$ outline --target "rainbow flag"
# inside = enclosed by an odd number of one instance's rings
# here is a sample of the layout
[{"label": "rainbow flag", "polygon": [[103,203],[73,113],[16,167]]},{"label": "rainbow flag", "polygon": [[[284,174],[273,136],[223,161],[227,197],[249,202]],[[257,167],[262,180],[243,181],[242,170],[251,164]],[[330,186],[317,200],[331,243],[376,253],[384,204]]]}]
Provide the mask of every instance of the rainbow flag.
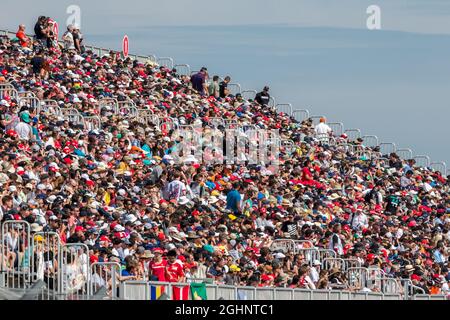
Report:
[{"label": "rainbow flag", "polygon": [[165,293],[165,288],[164,286],[150,285],[150,300],[158,300],[163,293]]}]

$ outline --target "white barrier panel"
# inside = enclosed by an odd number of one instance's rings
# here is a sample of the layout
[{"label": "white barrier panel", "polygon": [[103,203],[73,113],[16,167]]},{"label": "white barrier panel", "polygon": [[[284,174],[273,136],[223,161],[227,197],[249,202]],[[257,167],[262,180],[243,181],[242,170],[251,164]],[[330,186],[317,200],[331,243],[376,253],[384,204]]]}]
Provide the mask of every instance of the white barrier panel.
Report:
[{"label": "white barrier panel", "polygon": [[379,148],[380,146],[380,151],[382,155],[389,155],[396,152],[396,144],[394,143],[386,142],[382,142],[384,143],[380,143]]},{"label": "white barrier panel", "polygon": [[445,175],[447,171],[447,167],[445,162],[434,162],[430,164],[431,169],[435,171],[439,171],[442,175]]},{"label": "white barrier panel", "polygon": [[341,136],[344,132],[344,124],[339,122],[330,122],[332,123],[327,123],[330,128],[332,129],[333,133],[333,135],[337,137]]},{"label": "white barrier panel", "polygon": [[258,288],[256,291],[256,300],[273,300],[275,299],[274,288]]},{"label": "white barrier panel", "polygon": [[293,300],[294,296],[294,291],[293,289],[283,288],[277,288],[275,291],[275,295],[274,300]]},{"label": "white barrier panel", "polygon": [[408,160],[413,158],[413,153],[411,149],[407,148],[397,149],[396,153],[399,157],[400,159],[404,160]]},{"label": "white barrier panel", "polygon": [[237,290],[237,300],[256,300],[256,292],[257,288],[253,287],[238,287]]},{"label": "white barrier panel", "polygon": [[313,290],[312,293],[311,300],[319,300],[324,301],[329,300],[329,291],[327,290]]},{"label": "white barrier panel", "polygon": [[378,293],[370,292],[368,293],[367,294],[367,300],[383,300],[383,295],[382,293]]},{"label": "white barrier panel", "polygon": [[350,141],[354,141],[361,137],[361,130],[359,129],[347,129],[343,132],[348,136],[347,140]]},{"label": "white barrier panel", "polygon": [[271,251],[277,251],[279,250],[283,252],[283,253],[294,252],[295,250],[295,243],[293,240],[287,239],[279,239],[273,241],[270,248]]},{"label": "white barrier panel", "polygon": [[150,286],[147,282],[143,281],[127,281],[120,284],[120,294],[121,292],[120,298],[126,300],[150,300]]},{"label": "white barrier panel", "polygon": [[293,109],[292,104],[288,103],[286,104],[277,104],[276,107],[275,107],[278,113],[283,113],[289,115],[287,116],[291,116],[293,113]]},{"label": "white barrier panel", "polygon": [[379,140],[377,136],[373,135],[366,135],[362,137],[363,141],[363,145],[367,147],[375,147],[379,146]]},{"label": "white barrier panel", "polygon": [[399,294],[384,294],[383,299],[384,300],[402,300],[401,295]]},{"label": "white barrier panel", "polygon": [[222,298],[225,300],[236,300],[236,287],[230,286],[225,286],[221,285],[217,287],[217,299]]},{"label": "white barrier panel", "polygon": [[177,70],[177,74],[181,76],[190,76],[191,72],[191,69],[189,65],[187,64],[178,64],[173,67]]},{"label": "white barrier panel", "polygon": [[320,123],[320,119],[325,118],[325,116],[321,115],[313,115],[308,118],[311,119],[314,126],[315,126]]},{"label": "white barrier panel", "polygon": [[295,289],[294,292],[294,300],[311,300],[312,293],[313,292],[309,290]]},{"label": "white barrier panel", "polygon": [[216,285],[206,284],[206,288],[207,296],[208,300],[217,300],[217,287]]},{"label": "white barrier panel", "polygon": [[26,289],[31,283],[31,276],[32,278],[30,263],[24,264],[25,258],[31,244],[30,231],[30,226],[25,220],[11,220],[3,223],[1,228],[0,259],[0,275],[1,279],[0,282],[4,287],[14,289]]},{"label": "white barrier panel", "polygon": [[245,90],[241,92],[241,94],[244,100],[254,100],[256,96],[257,92],[256,90]]},{"label": "white barrier panel", "polygon": [[351,295],[351,299],[354,300],[367,300],[367,293],[363,292],[352,292]]},{"label": "white barrier panel", "polygon": [[158,60],[157,61],[158,65],[163,66],[169,69],[173,69],[174,64],[174,60],[170,57],[160,57],[156,59]]},{"label": "white barrier panel", "polygon": [[118,292],[120,271],[121,271],[119,263],[109,262],[95,262],[90,267],[90,286],[89,284],[90,295],[95,294],[100,288],[105,287],[106,289],[106,295],[111,299],[115,299],[119,296]]},{"label": "white barrier panel", "polygon": [[421,294],[417,294],[413,296],[413,300],[438,300],[442,301],[443,300],[447,300],[447,297],[444,295],[431,295]]},{"label": "white barrier panel", "polygon": [[236,94],[241,93],[241,85],[237,83],[229,83],[227,87],[229,91],[230,94],[235,96]]},{"label": "white barrier panel", "polygon": [[413,158],[416,162],[416,166],[421,167],[429,167],[429,166],[431,162],[430,157],[425,155],[418,155]]},{"label": "white barrier panel", "polygon": [[68,243],[61,247],[59,258],[60,286],[59,284],[60,293],[65,296],[69,300],[78,300],[89,295],[90,272],[89,263],[89,250],[86,244],[74,243]]}]

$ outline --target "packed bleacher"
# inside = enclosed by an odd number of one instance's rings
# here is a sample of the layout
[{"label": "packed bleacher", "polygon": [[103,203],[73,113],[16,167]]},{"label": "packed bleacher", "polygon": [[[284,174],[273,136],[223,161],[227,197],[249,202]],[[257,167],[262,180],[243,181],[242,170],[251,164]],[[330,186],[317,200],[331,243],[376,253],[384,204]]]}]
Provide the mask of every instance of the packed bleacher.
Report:
[{"label": "packed bleacher", "polygon": [[[115,262],[121,265],[120,281],[134,280],[172,282],[187,282],[203,278],[217,284],[246,286],[379,291],[377,286],[368,287],[351,279],[348,268],[375,270],[384,278],[407,279],[421,292],[428,294],[449,294],[449,267],[450,215],[449,180],[438,171],[417,167],[413,160],[401,159],[395,152],[384,157],[378,147],[366,147],[361,139],[353,140],[332,131],[323,118],[318,125],[308,118],[300,122],[270,106],[268,86],[249,101],[227,89],[230,78],[209,77],[207,67],[190,77],[151,62],[139,62],[112,52],[101,56],[83,47],[82,35],[74,25],[64,33],[62,45],[55,41],[48,18],[41,17],[35,27],[35,37],[28,37],[22,24],[15,38],[2,37],[0,48],[0,89],[13,87],[19,96],[1,90],[0,111],[0,222],[27,221],[34,242],[42,241],[45,233],[56,233],[61,244],[87,244],[89,263]],[[211,135],[216,130],[251,127],[260,130],[278,130],[282,141],[290,141],[290,145],[281,145],[276,173],[267,163],[247,164],[245,155],[242,163],[227,163],[219,156],[224,150],[205,151],[205,157],[222,159],[211,165],[191,154],[178,161],[173,157],[183,139],[172,134],[176,127],[200,126],[204,135]],[[18,270],[26,257],[26,244],[19,242],[17,230],[2,228],[1,270]],[[47,263],[42,266],[43,279],[48,279],[53,266]],[[98,119],[100,126],[94,128],[91,123],[80,121],[82,117]],[[61,112],[66,109],[77,110],[77,114]]]}]

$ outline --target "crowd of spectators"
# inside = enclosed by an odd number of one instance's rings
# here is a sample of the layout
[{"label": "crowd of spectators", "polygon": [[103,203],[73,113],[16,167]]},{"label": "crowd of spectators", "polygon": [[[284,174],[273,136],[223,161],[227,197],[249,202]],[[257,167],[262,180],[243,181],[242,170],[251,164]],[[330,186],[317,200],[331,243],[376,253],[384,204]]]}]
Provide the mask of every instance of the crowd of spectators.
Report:
[{"label": "crowd of spectators", "polygon": [[[365,147],[361,140],[349,141],[345,135],[326,140],[317,138],[317,134],[334,136],[325,119],[315,127],[310,118],[300,123],[269,106],[269,88],[265,87],[254,99],[244,100],[241,95],[231,95],[227,87],[231,80],[228,76],[222,81],[216,76],[209,80],[207,68],[190,77],[148,61],[144,63],[120,57],[114,52],[101,56],[80,46],[81,33],[72,25],[63,36],[64,46],[55,43],[49,18],[41,17],[34,28],[35,37],[25,36],[25,26],[20,25],[16,39],[0,38],[0,84],[10,82],[18,92],[33,92],[40,100],[51,99],[57,101],[60,107],[76,109],[84,115],[98,115],[102,121],[102,129],[91,130],[51,112],[37,110],[6,95],[0,100],[0,221],[25,220],[31,225],[32,232],[53,231],[58,233],[62,243],[84,243],[88,245],[90,262],[116,261],[123,266],[122,275],[126,279],[183,282],[195,278],[209,278],[218,284],[304,288],[348,288],[346,274],[338,268],[322,269],[319,261],[306,261],[305,255],[269,249],[275,239],[309,240],[315,247],[334,250],[338,257],[357,259],[363,267],[379,267],[388,277],[409,279],[427,293],[449,293],[449,206],[449,180],[438,172],[416,166],[413,160],[403,160],[394,153],[387,158],[361,157],[340,142],[348,143],[376,154],[378,149]],[[176,163],[171,155],[180,141],[158,126],[116,114],[112,107],[98,112],[99,100],[112,97],[124,102],[129,97],[141,109],[148,109],[163,119],[172,117],[181,124],[200,123],[205,131],[209,131],[208,118],[224,118],[242,125],[252,124],[263,130],[279,130],[280,136],[293,141],[293,149],[281,148],[279,171],[275,174],[264,165],[248,165],[219,163],[205,166],[200,159],[191,158],[183,163]],[[14,235],[8,235],[9,239],[3,246],[11,246],[2,268],[14,268],[20,256],[13,253],[24,249],[15,247]]]}]

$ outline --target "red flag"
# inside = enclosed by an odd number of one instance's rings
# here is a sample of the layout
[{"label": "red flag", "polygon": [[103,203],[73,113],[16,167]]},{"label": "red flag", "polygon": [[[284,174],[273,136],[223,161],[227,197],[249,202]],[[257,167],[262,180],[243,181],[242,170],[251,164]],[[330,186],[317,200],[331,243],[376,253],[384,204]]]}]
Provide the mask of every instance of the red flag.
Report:
[{"label": "red flag", "polygon": [[173,289],[173,296],[172,300],[189,300],[189,286],[174,286]]}]

